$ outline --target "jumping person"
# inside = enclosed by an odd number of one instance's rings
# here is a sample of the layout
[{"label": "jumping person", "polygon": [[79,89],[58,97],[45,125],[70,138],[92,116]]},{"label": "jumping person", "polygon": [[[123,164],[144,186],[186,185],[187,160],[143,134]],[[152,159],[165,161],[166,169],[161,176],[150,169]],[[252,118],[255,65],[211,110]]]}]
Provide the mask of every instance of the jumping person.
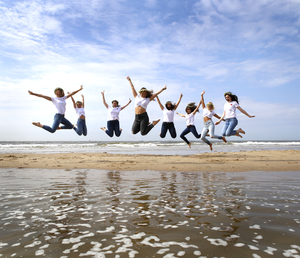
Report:
[{"label": "jumping person", "polygon": [[[75,131],[79,136],[83,135],[86,136],[87,134],[87,129],[85,117],[84,102],[84,95],[80,95],[82,96],[82,102],[80,101],[75,102],[74,98],[71,95],[72,102],[78,116],[77,124],[77,128],[75,127],[73,128]],[[60,129],[61,129],[61,127],[57,128]],[[69,91],[68,94],[70,94]]]},{"label": "jumping person", "polygon": [[183,95],[181,94],[176,104],[174,104],[170,101],[168,101],[165,103],[165,107],[162,105],[157,95],[157,98],[156,96],[159,105],[160,107],[163,112],[163,121],[161,129],[160,137],[163,138],[165,138],[168,129],[172,138],[176,138],[177,134],[176,135],[176,130],[174,124],[174,114],[181,100]]},{"label": "jumping person", "polygon": [[149,119],[148,115],[146,111],[148,104],[163,91],[167,88],[166,86],[162,88],[162,89],[155,93],[153,93],[152,89],[151,91],[146,89],[145,87],[141,88],[138,95],[131,80],[129,76],[127,78],[128,82],[129,81],[135,101],[135,119],[132,126],[132,134],[136,134],[141,131],[141,135],[147,135],[152,128],[160,121],[160,119],[152,122],[152,124],[149,124]]},{"label": "jumping person", "polygon": [[103,103],[108,110],[108,114],[107,129],[105,127],[101,127],[102,130],[105,131],[108,136],[113,137],[114,132],[117,137],[118,137],[121,135],[122,129],[120,129],[119,124],[119,115],[120,111],[124,109],[126,107],[131,103],[131,99],[129,99],[129,102],[125,105],[122,107],[119,106],[119,102],[117,100],[113,100],[112,103],[112,107],[110,106],[106,103],[104,93],[106,91],[102,91],[104,92],[101,92],[103,100]]},{"label": "jumping person", "polygon": [[39,122],[33,122],[32,124],[36,126],[44,129],[51,133],[55,132],[59,126],[59,124],[63,124],[65,126],[61,126],[60,129],[72,129],[74,126],[65,118],[66,104],[66,99],[74,95],[84,88],[83,87],[82,84],[80,88],[80,89],[71,93],[66,96],[65,97],[64,90],[61,88],[55,88],[54,92],[56,96],[54,97],[49,97],[41,94],[37,94],[30,91],[28,91],[30,95],[32,95],[43,98],[47,100],[52,102],[55,106],[57,110],[57,112],[54,117],[54,121],[52,127],[45,125],[43,125]]},{"label": "jumping person", "polygon": [[210,131],[210,136],[211,138],[215,138],[223,140],[225,143],[227,142],[224,136],[219,136],[214,134],[215,126],[212,120],[213,115],[219,119],[220,119],[220,116],[217,115],[214,110],[214,106],[212,102],[208,102],[206,106],[205,105],[203,94],[204,96],[205,92],[204,90],[201,94],[201,99],[203,111],[203,115],[204,125],[201,135],[201,140],[208,144],[210,148],[211,151],[212,149],[212,143],[206,139],[207,132]]},{"label": "jumping person", "polygon": [[189,148],[191,148],[191,144],[187,139],[185,136],[187,134],[191,132],[192,132],[195,137],[199,139],[201,136],[201,134],[198,134],[198,133],[194,124],[194,117],[196,113],[196,111],[197,113],[202,102],[201,100],[198,105],[197,107],[195,104],[195,102],[189,103],[186,108],[185,110],[187,114],[186,115],[175,112],[182,117],[185,117],[186,121],[187,127],[181,134],[180,137],[188,144]]},{"label": "jumping person", "polygon": [[238,97],[230,92],[225,92],[224,95],[226,101],[228,102],[224,104],[224,111],[219,121],[216,122],[216,126],[217,125],[221,122],[224,117],[225,119],[225,124],[222,131],[222,136],[230,136],[234,135],[242,138],[241,134],[239,133],[245,134],[245,131],[240,128],[238,130],[234,130],[234,129],[238,123],[238,121],[236,117],[236,109],[240,110],[241,112],[250,118],[256,117],[254,116],[250,116],[245,110],[241,108],[238,101]]}]

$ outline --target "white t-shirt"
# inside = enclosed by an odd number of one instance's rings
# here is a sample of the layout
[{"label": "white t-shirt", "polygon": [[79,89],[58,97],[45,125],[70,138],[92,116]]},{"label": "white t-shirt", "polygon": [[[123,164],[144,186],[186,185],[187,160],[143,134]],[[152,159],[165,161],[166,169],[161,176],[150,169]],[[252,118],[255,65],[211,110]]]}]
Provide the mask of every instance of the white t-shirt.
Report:
[{"label": "white t-shirt", "polygon": [[52,102],[55,106],[57,110],[58,115],[59,114],[63,114],[64,116],[66,109],[66,102],[67,96],[63,96],[65,97],[51,97]]},{"label": "white t-shirt", "polygon": [[192,125],[194,125],[194,114],[192,113],[185,115],[186,122],[187,126]]},{"label": "white t-shirt", "polygon": [[77,106],[75,109],[78,116],[79,117],[83,116],[81,115],[85,116],[85,111],[83,107],[79,108]]},{"label": "white t-shirt", "polygon": [[108,106],[108,118],[109,122],[111,120],[119,120],[119,114],[121,110],[121,107],[114,107]]},{"label": "white t-shirt", "polygon": [[135,107],[138,107],[139,106],[145,109],[146,109],[148,105],[150,102],[150,98],[143,98],[139,95],[138,94],[135,98]]},{"label": "white t-shirt", "polygon": [[165,108],[163,110],[163,122],[173,122],[174,120],[174,118],[175,110],[169,110]]},{"label": "white t-shirt", "polygon": [[208,110],[206,106],[203,110],[203,117],[207,117],[211,119],[215,114],[216,114],[214,110]]},{"label": "white t-shirt", "polygon": [[234,118],[236,117],[236,108],[240,106],[239,105],[236,101],[231,101],[233,102],[228,102],[224,104],[225,118],[225,119]]}]

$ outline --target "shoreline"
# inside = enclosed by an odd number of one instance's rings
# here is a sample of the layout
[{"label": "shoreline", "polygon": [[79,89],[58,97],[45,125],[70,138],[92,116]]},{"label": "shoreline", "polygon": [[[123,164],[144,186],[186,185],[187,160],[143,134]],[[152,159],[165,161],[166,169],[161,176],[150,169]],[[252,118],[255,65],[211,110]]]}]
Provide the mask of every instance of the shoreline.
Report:
[{"label": "shoreline", "polygon": [[203,153],[185,156],[173,155],[124,154],[96,153],[63,153],[41,154],[24,153],[0,154],[0,168],[30,168],[53,169],[91,169],[129,171],[141,171],[150,170],[155,171],[198,172],[235,172],[258,171],[300,171],[300,150],[264,150],[260,151],[221,152]]}]

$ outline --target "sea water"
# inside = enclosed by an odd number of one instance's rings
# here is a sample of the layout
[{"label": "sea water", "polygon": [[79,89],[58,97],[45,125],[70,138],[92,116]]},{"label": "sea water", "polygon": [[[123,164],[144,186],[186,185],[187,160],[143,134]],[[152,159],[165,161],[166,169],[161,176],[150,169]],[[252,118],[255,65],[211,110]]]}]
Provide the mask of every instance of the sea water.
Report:
[{"label": "sea water", "polygon": [[[146,142],[110,142],[102,141],[90,142],[92,141],[84,142],[69,142],[0,142],[0,154],[7,153],[61,153],[59,152],[96,153],[103,152],[121,154],[143,154],[166,155],[191,155],[206,152],[210,152],[209,146],[201,141],[192,142],[192,147],[190,150],[187,144],[182,141],[160,141],[156,142],[152,141]],[[252,151],[259,150],[287,150],[289,149],[300,150],[300,141],[239,141],[226,143],[226,144],[220,141],[212,141],[213,145],[213,151],[216,152]]]},{"label": "sea water", "polygon": [[0,257],[46,257],[50,258],[99,257],[112,257],[116,258],[127,257],[188,257],[215,258],[250,257],[300,257],[300,172],[192,172],[188,173],[155,171],[117,171],[84,169],[62,170],[32,169],[2,169],[0,171]]}]

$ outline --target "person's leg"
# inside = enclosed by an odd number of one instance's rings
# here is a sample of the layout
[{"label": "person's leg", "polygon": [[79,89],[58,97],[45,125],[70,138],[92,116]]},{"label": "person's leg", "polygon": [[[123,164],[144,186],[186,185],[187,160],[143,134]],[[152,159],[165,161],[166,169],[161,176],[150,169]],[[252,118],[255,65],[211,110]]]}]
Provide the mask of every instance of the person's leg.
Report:
[{"label": "person's leg", "polygon": [[82,135],[83,131],[83,125],[81,121],[83,119],[78,118],[77,123],[77,127],[74,126],[73,130],[80,136]]},{"label": "person's leg", "polygon": [[135,118],[135,119],[132,126],[132,132],[133,134],[137,134],[140,130],[140,125],[141,121],[140,119],[140,115],[137,115],[136,113]]},{"label": "person's leg", "polygon": [[86,121],[87,120],[83,119],[83,125],[82,128],[84,137],[85,136],[87,136],[87,130]]},{"label": "person's leg", "polygon": [[201,134],[198,134],[198,133],[195,126],[191,126],[190,129],[190,130],[193,134],[195,137],[199,139],[201,136]]},{"label": "person's leg", "polygon": [[173,122],[172,122],[168,124],[169,128],[168,127],[171,136],[172,138],[176,138],[177,136],[176,130]]},{"label": "person's leg", "polygon": [[224,136],[215,135],[214,133],[215,129],[215,126],[213,122],[209,125],[209,130],[211,133],[211,138],[216,138],[222,140],[226,143],[227,142]]},{"label": "person's leg", "polygon": [[147,113],[143,113],[142,116],[140,126],[141,135],[143,135],[143,136],[148,134],[149,132],[154,126],[153,124],[149,124],[149,118]]},{"label": "person's leg", "polygon": [[74,125],[72,124],[63,116],[63,117],[60,123],[64,125],[59,128],[61,129],[73,129]]},{"label": "person's leg", "polygon": [[162,123],[162,124],[160,136],[161,138],[165,138],[167,131],[167,127],[169,125],[165,122]]},{"label": "person's leg", "polygon": [[223,127],[221,135],[224,136],[226,136],[226,132],[229,125],[229,119],[226,119]]},{"label": "person's leg", "polygon": [[187,134],[190,132],[190,127],[188,127],[180,134],[180,138],[182,138],[189,146],[190,144],[190,143],[185,136]]},{"label": "person's leg", "polygon": [[201,135],[201,140],[207,144],[209,145],[210,143],[208,139],[206,137],[208,130],[208,121],[204,123],[204,125]]},{"label": "person's leg", "polygon": [[54,119],[52,126],[52,127],[45,125],[42,126],[42,128],[51,133],[54,133],[57,129],[63,118],[63,115],[59,114],[55,114]]},{"label": "person's leg", "polygon": [[228,127],[224,136],[231,136],[236,134],[237,132],[237,131],[233,129],[237,126],[238,122],[239,121],[235,118],[229,118],[231,119],[227,119],[229,120]]},{"label": "person's leg", "polygon": [[114,128],[115,134],[118,138],[120,136],[122,131],[120,130],[119,121],[118,120],[114,120]]},{"label": "person's leg", "polygon": [[107,120],[107,129],[105,131],[108,136],[113,137],[113,131],[114,129],[113,124],[113,120],[109,120],[108,122]]}]

